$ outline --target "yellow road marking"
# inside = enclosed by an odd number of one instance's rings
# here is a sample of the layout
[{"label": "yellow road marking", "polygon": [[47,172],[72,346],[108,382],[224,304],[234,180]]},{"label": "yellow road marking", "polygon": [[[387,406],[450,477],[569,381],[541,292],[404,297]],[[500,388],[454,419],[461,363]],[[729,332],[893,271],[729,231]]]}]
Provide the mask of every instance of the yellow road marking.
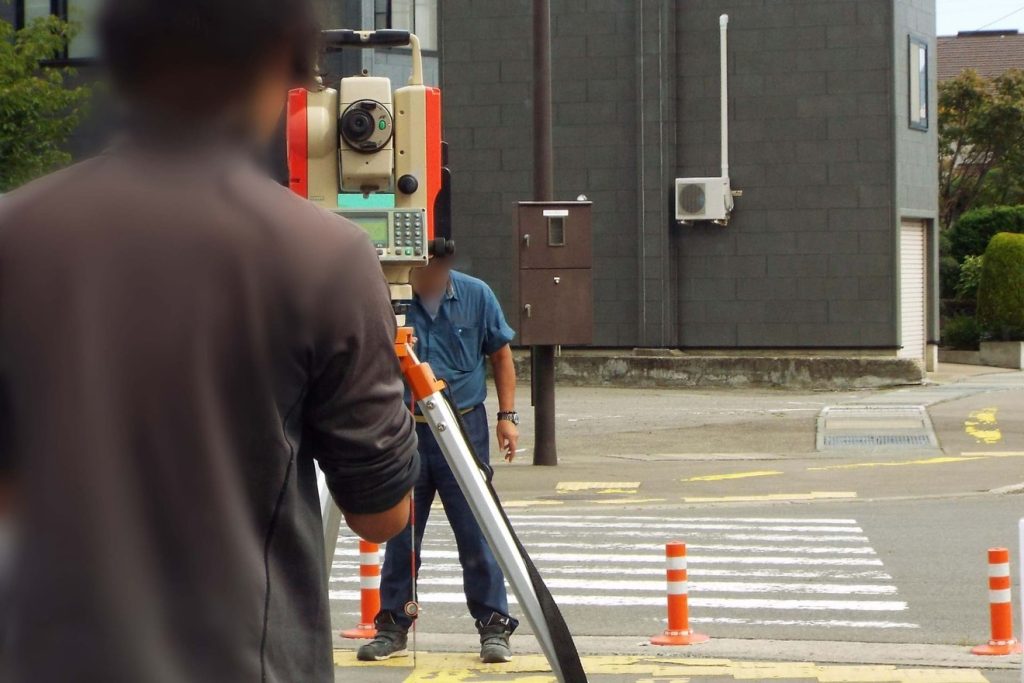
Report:
[{"label": "yellow road marking", "polygon": [[809,493],[798,493],[743,496],[709,497],[686,497],[682,500],[687,503],[749,502],[780,502],[834,499],[850,499],[857,498],[857,492],[811,492]]},{"label": "yellow road marking", "polygon": [[996,416],[999,408],[991,407],[972,412],[964,423],[965,432],[974,438],[980,443],[991,445],[998,443],[1002,440],[1002,434],[997,424]]},{"label": "yellow road marking", "polygon": [[[636,676],[637,683],[687,683],[692,677],[705,676],[729,678],[733,680],[766,681],[781,679],[804,679],[827,683],[988,683],[980,671],[971,669],[902,669],[889,665],[821,665],[804,662],[742,662],[718,659],[694,659],[669,657],[624,655],[620,656],[583,656],[584,669],[592,676],[605,675]],[[369,663],[356,661],[354,652],[349,650],[334,650],[334,666],[346,668],[382,667],[409,671],[404,683],[417,683],[423,681],[445,681],[475,683],[515,682],[520,683],[549,683],[555,680],[545,659],[538,655],[516,656],[510,664],[482,665],[475,654],[451,654],[419,652],[416,670],[412,670],[412,657]]]},{"label": "yellow road marking", "polygon": [[556,492],[561,493],[594,492],[601,494],[623,494],[636,493],[640,486],[641,482],[559,482],[556,486]]},{"label": "yellow road marking", "polygon": [[810,467],[806,471],[818,471],[841,470],[869,468],[884,467],[897,467],[921,465],[928,465],[943,464],[981,459],[979,457],[947,456],[940,456],[932,458],[906,461],[886,462],[869,462],[833,465],[818,467]]},{"label": "yellow road marking", "polygon": [[681,480],[684,482],[707,482],[731,480],[780,475],[784,473],[777,471],[752,471],[750,472],[745,472],[726,474],[699,476]]},{"label": "yellow road marking", "polygon": [[984,457],[1020,457],[1024,456],[1024,451],[985,451],[983,452],[962,452],[961,456]]}]

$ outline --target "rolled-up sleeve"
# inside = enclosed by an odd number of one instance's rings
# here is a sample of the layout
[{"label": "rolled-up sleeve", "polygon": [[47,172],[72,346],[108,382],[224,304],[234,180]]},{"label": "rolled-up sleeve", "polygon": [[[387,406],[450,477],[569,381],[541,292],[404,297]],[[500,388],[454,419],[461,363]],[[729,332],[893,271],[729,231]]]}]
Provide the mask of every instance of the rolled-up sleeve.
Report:
[{"label": "rolled-up sleeve", "polygon": [[401,501],[413,486],[420,470],[414,421],[404,401],[400,366],[394,350],[396,324],[387,287],[373,245],[361,236],[353,241],[351,252],[339,266],[320,307],[323,316],[313,354],[314,375],[306,412],[306,430],[314,456],[325,475],[328,486],[339,507],[346,512],[369,514],[386,511]]},{"label": "rolled-up sleeve", "polygon": [[514,330],[508,325],[500,305],[493,291],[489,287],[484,290],[484,310],[483,351],[488,356],[498,351],[513,340],[515,336]]}]

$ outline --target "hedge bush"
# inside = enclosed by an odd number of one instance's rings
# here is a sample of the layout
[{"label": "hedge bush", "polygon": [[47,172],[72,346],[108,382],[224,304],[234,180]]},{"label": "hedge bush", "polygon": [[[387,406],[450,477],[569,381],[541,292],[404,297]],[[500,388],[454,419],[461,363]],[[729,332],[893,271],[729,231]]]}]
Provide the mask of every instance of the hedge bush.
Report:
[{"label": "hedge bush", "polygon": [[957,316],[944,322],[942,328],[942,345],[946,348],[958,350],[978,350],[981,336],[981,330],[974,316]]},{"label": "hedge bush", "polygon": [[1015,233],[1024,233],[1024,206],[995,206],[974,209],[963,214],[949,231],[949,254],[955,258],[958,263],[962,263],[967,256],[983,254],[992,237],[1000,232]]},{"label": "hedge bush", "polygon": [[978,291],[978,321],[986,337],[994,340],[1007,341],[1024,340],[1024,234],[999,233],[993,237],[986,250]]}]

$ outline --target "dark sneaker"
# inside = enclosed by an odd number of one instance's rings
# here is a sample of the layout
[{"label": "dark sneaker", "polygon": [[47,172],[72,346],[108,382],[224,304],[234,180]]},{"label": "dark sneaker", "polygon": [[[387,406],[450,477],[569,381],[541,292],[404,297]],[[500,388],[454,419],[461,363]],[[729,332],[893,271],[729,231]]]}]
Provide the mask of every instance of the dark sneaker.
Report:
[{"label": "dark sneaker", "polygon": [[360,647],[357,653],[357,659],[361,661],[383,661],[395,657],[407,656],[407,629],[394,623],[393,618],[379,619],[376,624],[377,630],[376,637],[370,642]]},{"label": "dark sneaker", "polygon": [[506,663],[512,661],[512,653],[509,642],[512,628],[510,619],[494,612],[486,624],[478,621],[476,625],[480,634],[481,649],[480,656],[483,663]]}]

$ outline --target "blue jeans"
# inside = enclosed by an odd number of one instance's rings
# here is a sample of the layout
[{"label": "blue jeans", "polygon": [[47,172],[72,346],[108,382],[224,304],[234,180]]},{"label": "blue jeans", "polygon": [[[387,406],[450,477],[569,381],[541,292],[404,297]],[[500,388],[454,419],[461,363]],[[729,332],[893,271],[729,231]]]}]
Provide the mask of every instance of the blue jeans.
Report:
[{"label": "blue jeans", "polygon": [[[467,502],[428,425],[417,424],[421,470],[415,489],[415,538],[417,575],[420,567],[422,540],[435,493],[439,495],[457,543],[459,559],[463,572],[464,590],[470,614],[478,621],[486,623],[494,612],[508,618],[508,604],[503,575],[477,523]],[[408,628],[412,621],[404,614],[404,606],[412,597],[411,550],[411,528],[407,529],[387,543],[382,571],[381,590],[382,613],[389,612],[397,624]],[[490,437],[485,407],[481,404],[462,417],[470,441],[478,457],[485,463],[489,462]],[[512,619],[512,629],[519,623]]]}]

